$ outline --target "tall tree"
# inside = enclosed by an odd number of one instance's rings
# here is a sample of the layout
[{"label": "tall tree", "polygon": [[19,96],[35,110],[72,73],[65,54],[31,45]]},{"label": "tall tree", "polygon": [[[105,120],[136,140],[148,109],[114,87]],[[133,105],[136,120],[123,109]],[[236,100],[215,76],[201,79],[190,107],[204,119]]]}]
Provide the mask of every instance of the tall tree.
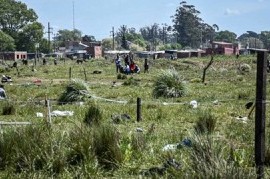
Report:
[{"label": "tall tree", "polygon": [[122,45],[120,46],[125,49],[129,49],[127,41],[127,37],[128,29],[126,25],[122,25],[119,29],[117,33],[117,38],[120,43],[118,43]]},{"label": "tall tree", "polygon": [[7,51],[11,51],[15,49],[14,39],[9,35],[5,33],[2,31],[0,31],[0,52]]},{"label": "tall tree", "polygon": [[90,35],[85,35],[82,37],[82,41],[85,42],[96,42],[96,40],[94,36]]},{"label": "tall tree", "polygon": [[233,32],[231,32],[227,30],[223,31],[221,31],[216,33],[215,40],[220,41],[228,42],[230,43],[234,43],[237,37],[237,35]]},{"label": "tall tree", "polygon": [[201,26],[202,20],[203,19],[199,18],[200,11],[196,10],[194,5],[189,5],[184,1],[182,1],[177,9],[175,14],[173,17],[173,21],[174,25],[173,26],[177,36],[177,42],[183,45],[183,46],[187,46],[198,47],[200,43],[201,31]]},{"label": "tall tree", "polygon": [[18,38],[16,39],[17,49],[18,50],[31,52],[35,52],[36,50],[35,45],[36,47],[36,44],[41,42],[43,35],[43,27],[41,23],[35,22],[34,23],[26,25],[18,34]]},{"label": "tall tree", "polygon": [[264,48],[270,49],[270,31],[263,31],[258,35],[260,36],[260,40],[264,43]]},{"label": "tall tree", "polygon": [[[20,41],[17,40],[19,36],[19,34],[26,26],[35,22],[37,22],[36,21],[38,17],[36,13],[35,13],[33,9],[29,9],[26,4],[19,1],[11,0],[0,0],[1,7],[0,10],[0,30],[1,30],[12,37],[15,40],[16,46],[22,45],[20,44],[16,44]],[[26,44],[30,41],[28,40],[24,42]]]},{"label": "tall tree", "polygon": [[82,37],[82,32],[77,29],[71,30],[63,29],[65,30],[59,30],[58,32],[55,40],[58,42],[58,46],[65,46],[65,43],[68,41],[81,41]]}]

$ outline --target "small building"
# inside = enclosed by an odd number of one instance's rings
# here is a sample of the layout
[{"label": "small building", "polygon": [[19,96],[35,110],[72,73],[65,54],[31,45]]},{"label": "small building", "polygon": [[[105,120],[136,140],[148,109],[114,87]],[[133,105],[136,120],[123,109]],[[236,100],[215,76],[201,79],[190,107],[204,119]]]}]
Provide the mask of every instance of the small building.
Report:
[{"label": "small building", "polygon": [[[72,53],[77,53],[77,55],[75,56],[82,56],[81,52],[84,51],[86,51],[84,55],[85,56],[90,56],[92,58],[98,58],[102,57],[102,50],[101,43],[99,42],[78,42],[72,41],[74,42],[66,42],[66,48],[67,56],[71,54]],[[80,58],[82,57],[78,57]]]},{"label": "small building", "polygon": [[16,51],[12,52],[0,52],[0,59],[6,60],[10,60],[14,61],[18,60],[27,59],[27,52],[25,51]]},{"label": "small building", "polygon": [[207,54],[212,54],[212,50],[214,50],[215,54],[226,55],[234,55],[239,54],[239,45],[237,44],[232,43],[222,42],[213,41],[212,43],[213,49],[211,48],[207,48],[206,51]]}]

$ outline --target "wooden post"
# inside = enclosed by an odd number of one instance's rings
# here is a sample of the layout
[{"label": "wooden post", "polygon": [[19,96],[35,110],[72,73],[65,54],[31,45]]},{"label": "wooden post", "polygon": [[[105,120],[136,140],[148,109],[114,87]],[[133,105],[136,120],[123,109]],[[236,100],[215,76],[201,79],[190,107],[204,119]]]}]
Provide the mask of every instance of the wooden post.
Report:
[{"label": "wooden post", "polygon": [[71,80],[72,75],[71,68],[70,66],[69,71],[69,79]]},{"label": "wooden post", "polygon": [[141,98],[138,97],[137,100],[137,122],[141,121],[142,120],[141,115]]},{"label": "wooden post", "polygon": [[85,68],[83,68],[84,70],[85,81],[87,81],[87,77]]},{"label": "wooden post", "polygon": [[266,69],[267,63],[267,52],[265,51],[257,51],[257,68],[256,89],[256,97],[255,124],[255,161],[257,173],[257,178],[259,179],[264,178],[264,172],[265,152],[265,115],[266,103],[265,105],[266,99],[266,81],[267,73]]}]

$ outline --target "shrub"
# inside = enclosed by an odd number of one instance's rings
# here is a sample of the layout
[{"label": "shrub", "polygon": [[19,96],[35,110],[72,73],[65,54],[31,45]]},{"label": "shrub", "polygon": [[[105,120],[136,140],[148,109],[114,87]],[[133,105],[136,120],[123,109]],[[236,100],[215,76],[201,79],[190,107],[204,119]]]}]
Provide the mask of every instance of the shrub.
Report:
[{"label": "shrub", "polygon": [[127,79],[127,75],[119,73],[118,75],[117,73],[117,79]]},{"label": "shrub", "polygon": [[239,68],[240,73],[242,74],[249,73],[251,70],[251,66],[247,64],[243,63],[245,64],[241,64]]},{"label": "shrub", "polygon": [[155,98],[162,97],[170,98],[173,97],[181,97],[185,95],[187,91],[186,87],[186,83],[184,82],[182,78],[178,73],[178,72],[173,69],[168,70],[164,71],[156,78],[154,85],[153,95]]},{"label": "shrub", "polygon": [[16,111],[16,110],[13,104],[7,103],[3,106],[2,115],[14,115]]},{"label": "shrub", "polygon": [[139,85],[139,81],[138,83],[139,80],[132,77],[128,78],[123,84],[123,85],[128,86],[132,85],[135,86]]},{"label": "shrub", "polygon": [[199,111],[198,118],[197,122],[196,120],[195,130],[196,132],[201,134],[206,133],[213,133],[216,125],[216,119],[214,115],[209,111],[207,110],[202,110],[204,111]]},{"label": "shrub", "polygon": [[113,126],[109,125],[103,125],[96,128],[95,129],[93,136],[93,146],[94,152],[97,158],[99,165],[105,169],[110,170],[118,168],[120,163],[123,161],[123,155],[120,149],[119,144],[119,134],[117,130]]},{"label": "shrub", "polygon": [[84,122],[89,125],[98,124],[99,124],[102,119],[102,113],[99,107],[95,105],[91,105],[85,115]]},{"label": "shrub", "polygon": [[239,167],[235,162],[230,160],[230,151],[228,148],[226,151],[228,144],[221,140],[215,140],[212,136],[206,135],[195,135],[192,140],[192,146],[191,150],[189,150],[191,162],[190,169],[191,173],[186,173],[185,176],[190,176],[187,178],[246,178],[254,178],[256,175],[253,168],[249,168]]},{"label": "shrub", "polygon": [[63,104],[72,102],[81,101],[85,101],[85,99],[90,97],[90,93],[89,92],[88,86],[84,81],[80,80],[76,79],[78,80],[72,80],[72,82],[66,86],[66,89],[64,93],[62,93],[62,94],[58,100],[59,105],[60,104]]}]

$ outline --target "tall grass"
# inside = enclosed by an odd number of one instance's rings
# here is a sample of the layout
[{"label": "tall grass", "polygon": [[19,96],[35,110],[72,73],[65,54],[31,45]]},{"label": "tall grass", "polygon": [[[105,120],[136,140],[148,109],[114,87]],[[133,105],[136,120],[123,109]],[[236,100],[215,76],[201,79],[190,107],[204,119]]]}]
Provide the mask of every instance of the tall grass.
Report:
[{"label": "tall grass", "polygon": [[104,124],[94,129],[93,140],[93,149],[99,163],[101,167],[107,170],[111,170],[116,169],[119,167],[123,160],[123,155],[119,145],[119,142],[120,138],[119,133],[114,126],[108,124]]},{"label": "tall grass", "polygon": [[153,92],[153,96],[156,98],[162,97],[171,98],[175,97],[177,97],[175,98],[184,96],[187,92],[186,84],[183,79],[178,73],[177,71],[173,69],[168,69],[170,70],[162,71],[159,75],[156,79],[155,79]]},{"label": "tall grass", "polygon": [[84,101],[88,98],[91,97],[88,86],[84,81],[77,79],[73,79],[66,87],[66,89],[62,94],[58,100],[59,105],[60,104],[64,104],[79,101]]}]

